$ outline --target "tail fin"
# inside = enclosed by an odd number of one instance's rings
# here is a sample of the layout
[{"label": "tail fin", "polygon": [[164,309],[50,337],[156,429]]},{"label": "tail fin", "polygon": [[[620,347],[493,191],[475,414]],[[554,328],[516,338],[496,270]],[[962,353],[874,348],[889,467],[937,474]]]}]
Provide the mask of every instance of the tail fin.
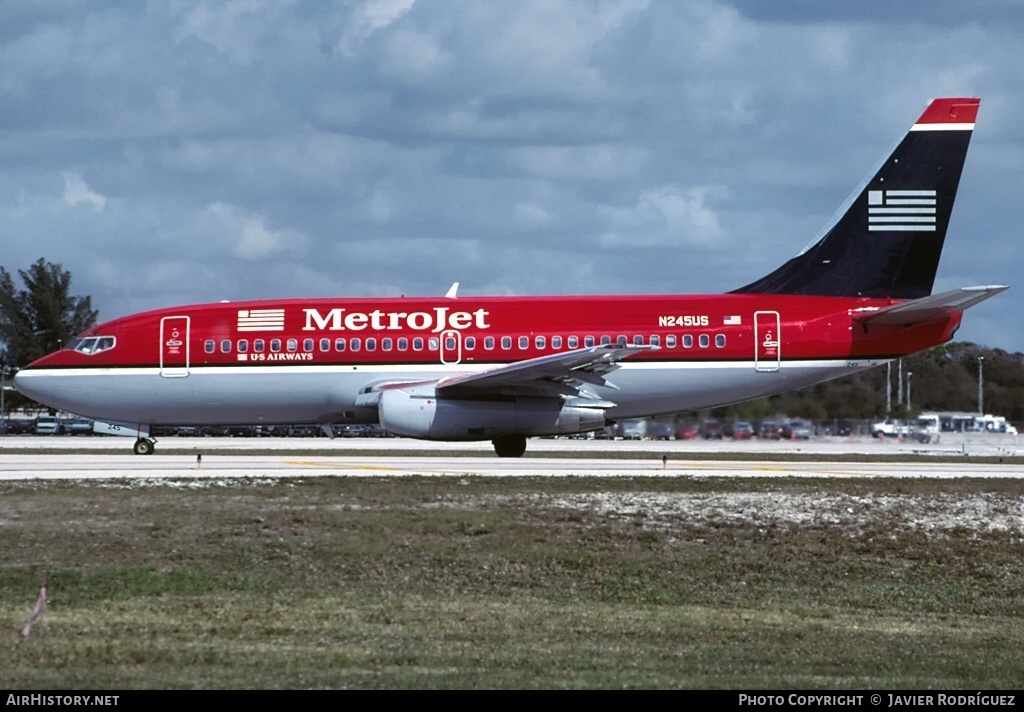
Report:
[{"label": "tail fin", "polygon": [[798,255],[767,276],[734,291],[745,293],[886,297],[910,300],[930,295],[957,189],[980,102],[977,98],[942,98],[934,100],[875,172],[847,200],[827,227]]}]

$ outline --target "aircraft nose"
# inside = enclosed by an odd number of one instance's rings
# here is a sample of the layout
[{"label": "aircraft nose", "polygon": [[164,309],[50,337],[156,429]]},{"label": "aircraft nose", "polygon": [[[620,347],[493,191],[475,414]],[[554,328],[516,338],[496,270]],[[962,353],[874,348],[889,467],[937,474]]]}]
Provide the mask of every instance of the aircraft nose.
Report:
[{"label": "aircraft nose", "polygon": [[60,391],[58,379],[49,374],[44,370],[40,370],[29,367],[20,370],[14,375],[13,382],[15,390],[26,397],[51,407],[61,407],[59,395]]},{"label": "aircraft nose", "polygon": [[26,375],[28,370],[22,369],[13,375],[13,388],[19,393],[30,398],[36,399],[37,388],[33,386],[31,377]]}]

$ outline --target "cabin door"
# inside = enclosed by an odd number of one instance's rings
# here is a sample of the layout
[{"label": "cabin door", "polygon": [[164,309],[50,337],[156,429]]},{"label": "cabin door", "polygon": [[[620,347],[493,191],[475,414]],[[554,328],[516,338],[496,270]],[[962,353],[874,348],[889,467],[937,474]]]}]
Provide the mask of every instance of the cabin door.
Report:
[{"label": "cabin door", "polygon": [[779,370],[781,361],[781,333],[779,313],[774,311],[757,311],[754,316],[755,370],[761,372],[774,372]]},{"label": "cabin door", "polygon": [[456,330],[448,330],[440,333],[440,360],[442,364],[458,364],[461,360],[461,355],[462,343],[461,332]]},{"label": "cabin door", "polygon": [[189,375],[190,355],[190,317],[183,316],[162,317],[160,324],[160,375],[164,377],[184,377]]}]

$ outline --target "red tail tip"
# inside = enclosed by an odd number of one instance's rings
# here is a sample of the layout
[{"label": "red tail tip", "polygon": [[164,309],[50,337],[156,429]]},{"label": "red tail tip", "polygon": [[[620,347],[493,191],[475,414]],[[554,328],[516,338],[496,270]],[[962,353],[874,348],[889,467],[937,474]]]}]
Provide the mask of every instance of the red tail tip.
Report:
[{"label": "red tail tip", "polygon": [[975,123],[980,102],[979,98],[938,98],[933,100],[918,120],[917,124],[971,124]]}]

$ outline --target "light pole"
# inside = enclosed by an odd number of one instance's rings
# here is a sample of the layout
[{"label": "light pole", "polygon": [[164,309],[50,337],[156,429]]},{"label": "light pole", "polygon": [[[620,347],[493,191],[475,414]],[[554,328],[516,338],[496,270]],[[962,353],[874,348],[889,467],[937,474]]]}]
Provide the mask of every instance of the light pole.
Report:
[{"label": "light pole", "polygon": [[977,395],[978,405],[978,412],[979,416],[984,415],[983,406],[983,364],[984,356],[978,356],[977,358],[979,370],[978,371],[978,391]]},{"label": "light pole", "polygon": [[906,395],[906,404],[908,415],[911,409],[911,386],[912,372],[907,372]]},{"label": "light pole", "polygon": [[891,375],[891,360],[885,365],[887,366],[886,387],[886,416],[889,417],[891,413],[892,407],[891,400],[892,396]]},{"label": "light pole", "polygon": [[7,422],[5,406],[5,401],[6,381],[10,371],[9,366],[5,365],[0,368],[0,433],[6,434],[7,430]]},{"label": "light pole", "polygon": [[897,389],[897,407],[902,408],[904,402],[903,397],[903,382],[902,359],[898,359]]}]

